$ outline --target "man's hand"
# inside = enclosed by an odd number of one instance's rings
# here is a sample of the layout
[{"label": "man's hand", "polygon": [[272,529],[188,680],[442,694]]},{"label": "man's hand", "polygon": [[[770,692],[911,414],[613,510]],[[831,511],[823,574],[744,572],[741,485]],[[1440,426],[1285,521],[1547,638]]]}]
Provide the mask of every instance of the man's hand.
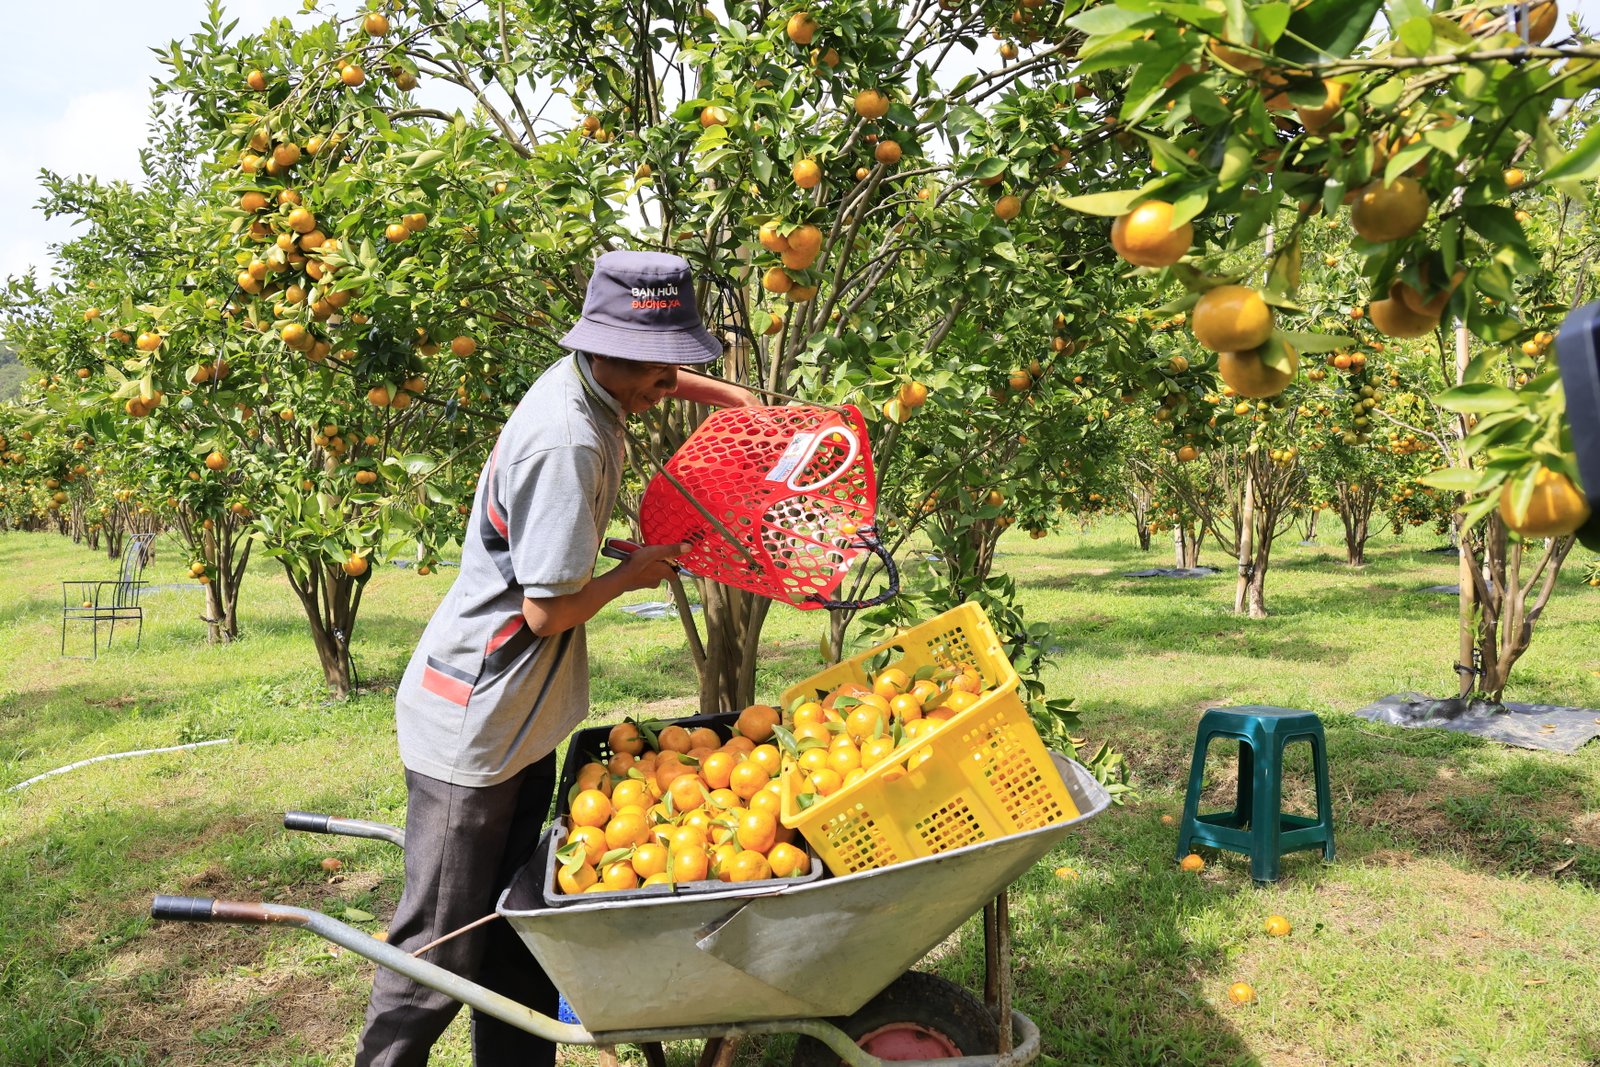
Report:
[{"label": "man's hand", "polygon": [[644,545],[635,550],[618,566],[619,578],[626,591],[654,588],[674,574],[674,569],[667,563],[690,549],[689,544]]}]

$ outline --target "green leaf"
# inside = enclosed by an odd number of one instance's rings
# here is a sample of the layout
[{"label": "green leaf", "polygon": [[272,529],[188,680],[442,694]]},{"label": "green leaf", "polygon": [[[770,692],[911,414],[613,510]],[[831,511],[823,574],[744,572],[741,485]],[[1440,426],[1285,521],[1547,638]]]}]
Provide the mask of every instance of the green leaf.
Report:
[{"label": "green leaf", "polygon": [[1277,55],[1291,63],[1311,63],[1350,56],[1367,34],[1378,12],[1383,5],[1383,0],[1311,0],[1292,13],[1283,39],[1274,48]]},{"label": "green leaf", "polygon": [[1575,147],[1545,171],[1544,180],[1551,181],[1567,179],[1588,180],[1600,176],[1600,125],[1590,126],[1587,133]]},{"label": "green leaf", "polygon": [[1333,335],[1296,331],[1278,331],[1285,340],[1302,354],[1315,354],[1333,351],[1348,347],[1356,343],[1354,338],[1344,335]]},{"label": "green leaf", "polygon": [[1422,56],[1428,54],[1433,44],[1434,34],[1432,22],[1428,17],[1413,16],[1401,22],[1398,31],[1398,36],[1408,56]]},{"label": "green leaf", "polygon": [[1100,36],[1118,33],[1156,18],[1156,13],[1149,11],[1138,11],[1109,4],[1101,4],[1068,19],[1067,24],[1090,36]]},{"label": "green leaf", "polygon": [[1525,250],[1525,236],[1520,224],[1516,221],[1514,209],[1503,205],[1481,204],[1477,205],[1462,205],[1461,215],[1468,226],[1494,244]]},{"label": "green leaf", "polygon": [[1277,332],[1256,351],[1263,366],[1277,371],[1286,373],[1290,371],[1292,366],[1290,350],[1282,334]]},{"label": "green leaf", "polygon": [[1486,478],[1486,472],[1467,468],[1453,467],[1430,472],[1422,476],[1419,480],[1422,484],[1450,492],[1473,493],[1479,491]]},{"label": "green leaf", "polygon": [[342,916],[345,921],[350,922],[369,922],[375,919],[374,915],[363,910],[352,907],[346,907],[343,911]]},{"label": "green leaf", "polygon": [[1290,21],[1292,12],[1290,4],[1283,2],[1270,2],[1251,7],[1248,11],[1248,17],[1259,32],[1263,49],[1273,47],[1282,36]]},{"label": "green leaf", "polygon": [[1434,403],[1447,410],[1469,413],[1493,412],[1518,405],[1522,402],[1517,393],[1507,388],[1487,383],[1468,383],[1445,391],[1433,397]]},{"label": "green leaf", "polygon": [[1143,189],[1131,189],[1088,194],[1065,198],[1061,203],[1063,207],[1083,213],[1107,217],[1116,217],[1124,214],[1140,199],[1145,195]]},{"label": "green leaf", "polygon": [[1423,134],[1424,141],[1453,159],[1458,159],[1463,145],[1474,129],[1469,122],[1458,122],[1451,126],[1431,128]]},{"label": "green leaf", "polygon": [[1179,226],[1199,216],[1206,208],[1209,202],[1209,189],[1204,186],[1188,189],[1174,201],[1172,226]]}]

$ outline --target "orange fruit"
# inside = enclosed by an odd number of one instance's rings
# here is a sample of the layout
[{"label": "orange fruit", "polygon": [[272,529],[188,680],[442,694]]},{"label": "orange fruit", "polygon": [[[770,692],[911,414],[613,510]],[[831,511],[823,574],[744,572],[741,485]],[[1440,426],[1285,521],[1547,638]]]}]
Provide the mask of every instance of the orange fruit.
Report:
[{"label": "orange fruit", "polygon": [[788,36],[795,44],[804,46],[811,44],[817,29],[817,24],[809,12],[801,11],[791,16],[786,23],[785,29]]},{"label": "orange fruit", "polygon": [[806,779],[806,783],[808,790],[824,796],[828,796],[842,788],[843,781],[841,775],[836,771],[827,767],[809,773]]},{"label": "orange fruit", "polygon": [[815,187],[820,183],[822,176],[821,168],[815,160],[810,158],[805,158],[796,162],[792,168],[792,176],[795,183],[800,189],[810,189]]},{"label": "orange fruit", "polygon": [[797,742],[811,739],[827,743],[831,742],[833,735],[826,723],[807,723],[796,725],[793,732]]},{"label": "orange fruit", "polygon": [[1193,227],[1188,221],[1174,228],[1172,224],[1174,206],[1169,202],[1148,199],[1114,221],[1111,231],[1113,247],[1125,261],[1139,266],[1160,267],[1173,265],[1187,252],[1193,241]]},{"label": "orange fruit", "polygon": [[566,894],[576,894],[584,892],[597,883],[599,877],[594,867],[586,862],[571,870],[558,866],[557,879],[561,891]]},{"label": "orange fruit", "polygon": [[784,269],[780,267],[769,267],[762,276],[762,287],[769,292],[780,294],[788,293],[793,287],[793,281]]},{"label": "orange fruit", "polygon": [[667,836],[666,843],[675,850],[688,850],[696,848],[704,848],[710,839],[707,828],[702,826],[685,824],[681,826],[671,828]]},{"label": "orange fruit", "polygon": [[668,861],[668,850],[663,846],[652,841],[637,846],[629,862],[640,879],[647,879],[653,875],[665,873]]},{"label": "orange fruit", "polygon": [[756,763],[770,776],[776,775],[781,767],[782,759],[781,752],[772,744],[763,744],[755,747],[749,754],[748,759]]},{"label": "orange fruit", "polygon": [[772,738],[773,729],[781,720],[781,715],[775,708],[760,704],[753,704],[740,712],[736,725],[739,734],[758,744]]},{"label": "orange fruit", "polygon": [[853,101],[854,108],[858,115],[869,120],[881,119],[889,112],[890,102],[887,95],[875,89],[863,89],[856,94]]},{"label": "orange fruit", "polygon": [[1022,204],[1020,198],[1012,194],[1008,194],[1001,197],[995,202],[994,209],[995,214],[1003,221],[1011,221],[1020,215]]},{"label": "orange fruit", "polygon": [[1508,527],[1525,537],[1548,537],[1563,536],[1574,532],[1588,521],[1590,508],[1584,495],[1566,474],[1541,466],[1535,474],[1533,493],[1525,508],[1517,508],[1513,484],[1508,481],[1502,488],[1499,503],[1500,515]]},{"label": "orange fruit", "polygon": [[[1374,327],[1387,336],[1398,338],[1414,338],[1428,334],[1438,327],[1444,303],[1439,304],[1439,312],[1430,314],[1417,308],[1406,296],[1415,294],[1415,290],[1401,281],[1391,285],[1388,299],[1374,301],[1368,306],[1367,313]],[[1450,295],[1446,292],[1441,294],[1446,302]],[[1416,295],[1415,300],[1420,304],[1420,295]]]},{"label": "orange fruit", "polygon": [[1204,347],[1217,352],[1236,352],[1254,349],[1265,343],[1271,335],[1274,323],[1273,311],[1258,291],[1243,285],[1222,285],[1207,291],[1193,307],[1190,325],[1196,340]]},{"label": "orange fruit", "polygon": [[889,667],[878,673],[872,682],[872,692],[886,700],[907,691],[911,684],[908,676],[904,670],[894,667]]},{"label": "orange fruit", "polygon": [[959,689],[955,689],[947,694],[942,705],[957,713],[967,710],[978,702],[979,698],[975,693]]},{"label": "orange fruit", "polygon": [[1298,367],[1299,357],[1293,348],[1285,346],[1290,356],[1290,366],[1286,372],[1266,366],[1255,351],[1236,352],[1225,351],[1218,354],[1218,370],[1225,383],[1241,396],[1256,398],[1270,397],[1281,393],[1292,380]]},{"label": "orange fruit", "polygon": [[714,790],[709,794],[707,801],[711,808],[720,811],[738,808],[744,806],[741,798],[729,788],[723,787]]},{"label": "orange fruit", "polygon": [[868,704],[863,703],[850,711],[846,718],[846,729],[850,736],[860,741],[870,739],[881,734],[886,726],[884,710]]},{"label": "orange fruit", "polygon": [[776,842],[777,824],[773,815],[767,812],[747,810],[740,815],[736,827],[736,838],[741,848],[767,853]]},{"label": "orange fruit", "polygon": [[689,882],[706,880],[709,874],[710,863],[708,851],[703,846],[675,847],[670,859],[670,869],[673,882]]},{"label": "orange fruit", "polygon": [[1259,57],[1237,50],[1223,44],[1215,37],[1207,40],[1207,47],[1214,57],[1224,64],[1238,71],[1249,72],[1260,70],[1264,65],[1264,60]]},{"label": "orange fruit", "polygon": [[736,757],[731,753],[720,751],[709,755],[702,761],[700,773],[706,784],[714,790],[720,790],[728,787],[732,771],[736,765]]},{"label": "orange fruit", "polygon": [[814,257],[821,252],[824,237],[820,229],[816,226],[808,223],[796,227],[787,237],[788,251],[802,255]]},{"label": "orange fruit", "polygon": [[747,737],[741,736],[734,736],[722,746],[721,750],[738,756],[747,755],[755,748],[755,743]]},{"label": "orange fruit", "polygon": [[569,813],[575,825],[604,827],[612,815],[612,805],[608,796],[597,789],[584,789],[573,799]]},{"label": "orange fruit", "polygon": [[608,759],[606,764],[607,770],[613,775],[620,777],[625,775],[637,762],[636,756],[626,752],[617,752]]},{"label": "orange fruit", "polygon": [[894,166],[900,161],[903,155],[903,150],[897,142],[890,140],[886,140],[879,143],[874,150],[874,157],[877,162],[887,166]]},{"label": "orange fruit", "polygon": [[781,793],[777,793],[767,789],[763,789],[754,794],[748,801],[749,810],[766,812],[777,817],[781,812]]},{"label": "orange fruit", "polygon": [[613,752],[627,753],[637,757],[645,750],[645,741],[636,724],[629,722],[623,722],[612,727],[607,738],[608,745]]},{"label": "orange fruit", "polygon": [[796,762],[801,769],[807,773],[821,769],[828,765],[829,749],[821,746],[817,746],[806,750],[800,754]]},{"label": "orange fruit", "polygon": [[684,727],[675,724],[664,727],[657,735],[657,748],[663,752],[687,753],[691,746],[690,732]]},{"label": "orange fruit", "polygon": [[793,711],[793,725],[797,727],[810,723],[824,723],[826,719],[825,711],[821,705],[813,700],[798,705]]},{"label": "orange fruit", "polygon": [[796,877],[808,873],[810,865],[809,858],[804,850],[786,843],[777,843],[767,852],[767,860],[773,877],[782,878]]},{"label": "orange fruit", "polygon": [[607,823],[605,827],[605,835],[608,848],[613,849],[627,848],[642,844],[649,840],[651,836],[647,819],[643,812],[631,807],[629,809],[616,812]]},{"label": "orange fruit", "polygon": [[768,784],[771,775],[759,764],[752,759],[738,764],[731,773],[729,786],[736,795],[747,801]]},{"label": "orange fruit", "polygon": [[690,731],[690,747],[691,751],[698,748],[713,750],[719,748],[722,743],[722,739],[715,729],[703,726],[695,728]]},{"label": "orange fruit", "polygon": [[1351,222],[1358,234],[1368,241],[1377,243],[1409,237],[1420,229],[1427,219],[1429,201],[1426,193],[1414,179],[1401,176],[1389,185],[1378,179],[1361,188],[1351,208]]},{"label": "orange fruit", "polygon": [[673,778],[668,789],[675,809],[680,812],[692,811],[706,802],[708,791],[697,775],[690,773],[686,773]]},{"label": "orange fruit", "polygon": [[1314,107],[1295,106],[1295,111],[1302,125],[1310,132],[1314,134],[1320,133],[1339,112],[1346,87],[1342,82],[1323,80],[1324,102],[1320,106]]},{"label": "orange fruit", "polygon": [[614,785],[610,793],[613,808],[618,809],[631,805],[646,805],[654,799],[643,779],[625,778]]},{"label": "orange fruit", "polygon": [[846,743],[829,751],[826,760],[826,766],[839,774],[841,778],[849,772],[862,766],[863,760],[862,752],[853,745]]},{"label": "orange fruit", "polygon": [[600,882],[608,891],[620,891],[638,888],[639,878],[629,860],[618,860],[605,866],[600,874]]},{"label": "orange fruit", "polygon": [[1203,869],[1205,865],[1204,859],[1197,854],[1191,853],[1181,859],[1179,866],[1182,871],[1198,872]]},{"label": "orange fruit", "polygon": [[775,253],[782,253],[789,250],[789,243],[788,238],[779,232],[779,220],[772,220],[760,225],[758,232],[758,242],[762,248]]},{"label": "orange fruit", "polygon": [[1289,920],[1284,916],[1277,914],[1273,914],[1266,919],[1265,930],[1268,935],[1276,937],[1286,936],[1291,932],[1292,926]]},{"label": "orange fruit", "polygon": [[725,867],[729,882],[745,882],[765,880],[772,877],[772,872],[766,856],[760,852],[752,850],[744,850],[736,853]]},{"label": "orange fruit", "polygon": [[585,850],[585,861],[592,864],[598,862],[608,849],[606,844],[604,830],[597,826],[582,825],[573,828],[568,839],[570,843],[575,842],[581,844]]},{"label": "orange fruit", "polygon": [[575,782],[579,790],[596,789],[609,793],[611,788],[606,765],[598,762],[591,762],[581,767]]},{"label": "orange fruit", "polygon": [[1250,1004],[1257,998],[1252,986],[1244,982],[1237,982],[1230,985],[1228,992],[1229,999],[1236,1004]]},{"label": "orange fruit", "polygon": [[890,711],[894,718],[903,722],[921,718],[923,709],[923,699],[911,693],[904,693],[893,698],[890,703]]}]

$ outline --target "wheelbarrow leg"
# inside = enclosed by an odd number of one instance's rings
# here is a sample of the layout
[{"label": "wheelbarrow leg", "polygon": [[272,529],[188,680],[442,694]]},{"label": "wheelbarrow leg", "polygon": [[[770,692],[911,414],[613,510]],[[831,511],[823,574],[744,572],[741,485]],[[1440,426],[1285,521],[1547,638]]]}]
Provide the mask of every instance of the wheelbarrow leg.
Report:
[{"label": "wheelbarrow leg", "polygon": [[1013,1046],[1012,1028],[1008,1023],[1012,1015],[1011,930],[1009,917],[1008,891],[1004,891],[984,908],[985,954],[985,1003],[999,1026],[999,1054],[1010,1053]]},{"label": "wheelbarrow leg", "polygon": [[667,1062],[662,1044],[658,1042],[644,1042],[638,1046],[643,1053],[648,1067],[667,1067]]},{"label": "wheelbarrow leg", "polygon": [[697,1062],[697,1067],[731,1067],[740,1039],[736,1036],[711,1038],[705,1042]]}]

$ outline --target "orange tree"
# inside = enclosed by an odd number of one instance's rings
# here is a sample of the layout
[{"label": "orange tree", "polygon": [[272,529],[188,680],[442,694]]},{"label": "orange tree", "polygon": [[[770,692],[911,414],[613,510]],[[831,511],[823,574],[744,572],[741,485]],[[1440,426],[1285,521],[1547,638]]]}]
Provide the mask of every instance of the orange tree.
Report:
[{"label": "orange tree", "polygon": [[[1383,27],[1373,25],[1378,4],[1315,0],[1307,5],[1241,4],[1206,10],[1180,4],[1102,4],[1068,20],[1090,37],[1079,52],[1083,66],[1117,70],[1127,85],[1118,120],[1151,146],[1149,179],[1071,201],[1082,210],[1119,218],[1111,236],[1126,259],[1182,282],[1199,342],[1223,351],[1221,369],[1238,377],[1292,378],[1310,332],[1294,330],[1303,241],[1311,224],[1349,207],[1348,228],[1363,287],[1350,297],[1380,331],[1394,338],[1418,337],[1459,321],[1461,353],[1436,400],[1462,413],[1461,469],[1432,478],[1439,487],[1482,494],[1466,505],[1464,524],[1507,522],[1529,535],[1555,534],[1528,582],[1495,583],[1528,591],[1538,580],[1546,583],[1532,611],[1480,602],[1477,687],[1499,696],[1511,648],[1489,657],[1483,634],[1496,630],[1524,643],[1564,554],[1561,541],[1584,521],[1553,375],[1530,375],[1520,388],[1484,380],[1495,357],[1471,358],[1471,338],[1495,346],[1532,337],[1540,327],[1525,278],[1539,269],[1534,240],[1545,239],[1554,258],[1573,251],[1564,234],[1529,230],[1530,213],[1506,202],[1537,186],[1579,201],[1600,169],[1600,137],[1588,135],[1589,114],[1580,102],[1592,83],[1598,51],[1560,31],[1554,48],[1545,44],[1559,23],[1555,4],[1474,5],[1438,14],[1418,5],[1392,4]],[[1231,264],[1228,255],[1265,237],[1273,250],[1266,277]],[[1211,324],[1202,332],[1198,306],[1221,292]]]}]

